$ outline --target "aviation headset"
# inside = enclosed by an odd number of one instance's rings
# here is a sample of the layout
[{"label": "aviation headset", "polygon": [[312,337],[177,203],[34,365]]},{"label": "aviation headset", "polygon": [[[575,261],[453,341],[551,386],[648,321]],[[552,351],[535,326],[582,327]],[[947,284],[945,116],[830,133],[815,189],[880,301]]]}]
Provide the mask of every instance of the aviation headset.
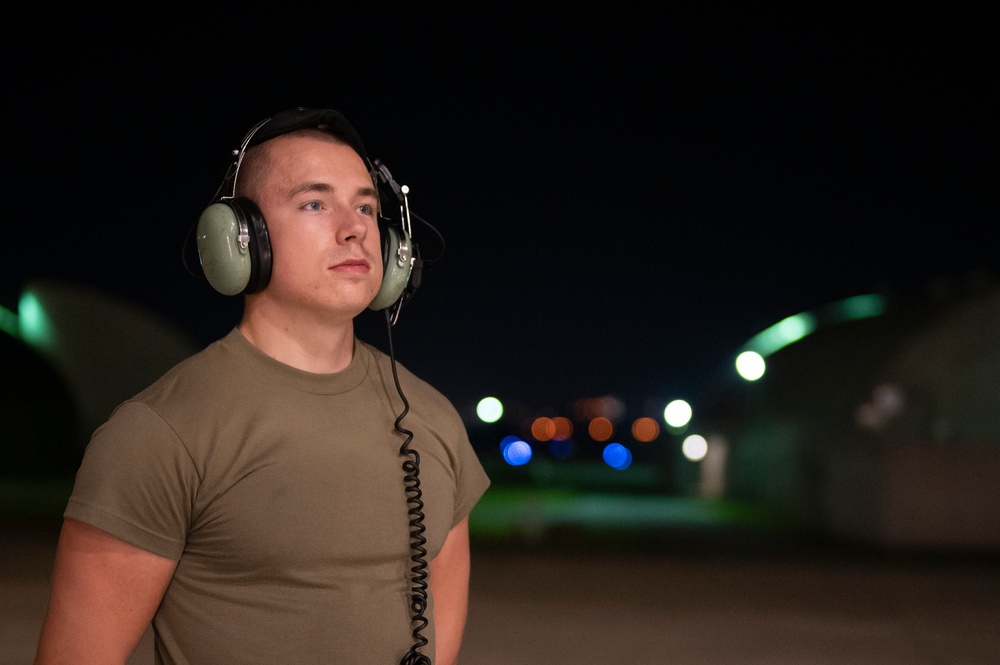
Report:
[{"label": "aviation headset", "polygon": [[412,243],[407,196],[408,188],[397,184],[386,167],[377,160],[370,162],[360,136],[341,113],[328,109],[312,109],[301,107],[278,113],[258,123],[246,135],[239,148],[232,152],[234,159],[212,202],[199,216],[196,234],[197,248],[203,273],[213,288],[224,295],[253,294],[268,286],[272,267],[272,254],[266,221],[257,204],[249,198],[235,196],[237,179],[246,150],[273,138],[302,129],[310,128],[323,130],[343,141],[356,151],[365,163],[377,192],[381,183],[390,187],[400,203],[400,219],[394,224],[379,210],[378,223],[382,249],[383,277],[380,289],[368,308],[378,310],[397,306],[416,289],[419,279],[411,279],[415,264],[419,264],[416,246]]}]

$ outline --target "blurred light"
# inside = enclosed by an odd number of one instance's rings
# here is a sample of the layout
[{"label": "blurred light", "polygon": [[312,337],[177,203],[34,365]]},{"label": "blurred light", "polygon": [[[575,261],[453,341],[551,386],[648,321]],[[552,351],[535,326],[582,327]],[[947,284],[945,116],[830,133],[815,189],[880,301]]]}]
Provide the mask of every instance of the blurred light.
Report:
[{"label": "blurred light", "polygon": [[603,460],[611,467],[617,470],[623,470],[629,467],[632,461],[632,453],[626,447],[619,443],[610,443],[603,449]]},{"label": "blurred light", "polygon": [[15,313],[1,306],[0,307],[0,329],[13,337],[20,338],[18,318]]},{"label": "blurred light", "polygon": [[502,438],[500,444],[500,448],[501,452],[510,444],[516,441],[520,440],[519,437],[513,435],[509,435]]},{"label": "blurred light", "polygon": [[762,377],[765,372],[765,361],[761,355],[753,351],[744,351],[738,355],[735,364],[738,374],[743,378],[749,381],[755,381]]},{"label": "blurred light", "polygon": [[549,417],[539,417],[532,422],[530,430],[533,437],[538,441],[543,442],[551,440],[555,434],[556,430],[554,422]]},{"label": "blurred light", "polygon": [[786,346],[803,338],[815,330],[816,326],[816,317],[808,312],[804,312],[786,318],[771,326],[755,336],[747,344],[747,348],[765,357]]},{"label": "blurred light", "polygon": [[688,424],[692,416],[692,409],[687,401],[680,399],[669,402],[665,407],[663,416],[666,423],[672,427],[678,428],[683,427]]},{"label": "blurred light", "polygon": [[873,388],[873,401],[876,407],[888,416],[894,416],[900,414],[904,409],[906,400],[905,395],[901,387],[895,384],[882,384]]},{"label": "blurred light", "polygon": [[634,439],[641,442],[649,442],[654,440],[659,434],[660,430],[658,422],[652,418],[646,417],[641,417],[634,421],[631,431]]},{"label": "blurred light", "polygon": [[706,439],[699,435],[690,435],[683,440],[682,447],[682,451],[685,457],[691,461],[699,461],[705,457],[708,447]]},{"label": "blurred light", "polygon": [[866,294],[847,298],[833,305],[833,308],[841,319],[846,320],[861,319],[880,315],[884,312],[885,306],[885,299],[881,296],[877,294]]},{"label": "blurred light", "polygon": [[610,396],[601,396],[603,397],[585,398],[578,399],[574,403],[574,410],[579,420],[588,421],[598,417],[604,417],[613,420],[621,418],[625,410],[625,405],[620,399]]},{"label": "blurred light", "polygon": [[728,440],[720,434],[714,434],[708,440],[705,457],[699,462],[698,477],[698,495],[705,498],[722,498],[726,496],[727,476]]},{"label": "blurred light", "polygon": [[22,339],[36,348],[47,349],[53,349],[56,343],[54,329],[41,304],[33,293],[26,291],[21,296],[19,300],[19,326]]},{"label": "blurred light", "polygon": [[815,313],[805,312],[788,317],[752,337],[746,344],[746,350],[753,351],[766,358],[782,348],[799,340],[815,331],[820,323],[827,324],[843,321],[867,318],[881,315],[885,309],[885,298],[877,294],[867,294],[851,297],[832,303],[822,308]]},{"label": "blurred light", "polygon": [[550,452],[553,457],[564,460],[569,458],[573,455],[575,447],[574,442],[568,438],[555,438],[550,443]]},{"label": "blurred light", "polygon": [[906,395],[900,386],[893,384],[881,384],[873,389],[871,399],[866,403],[859,405],[855,413],[855,419],[858,425],[866,429],[879,430],[888,426],[890,422],[904,411],[906,404]]},{"label": "blurred light", "polygon": [[606,441],[611,438],[614,432],[614,425],[607,417],[599,416],[592,419],[588,425],[588,432],[591,438],[596,441]]},{"label": "blurred light", "polygon": [[555,428],[555,432],[552,438],[555,440],[561,440],[570,438],[573,433],[573,427],[572,423],[567,417],[558,416],[552,419]]},{"label": "blurred light", "polygon": [[485,397],[478,402],[476,409],[477,416],[484,422],[489,423],[493,423],[499,420],[503,414],[503,406],[499,399],[492,397]]},{"label": "blurred light", "polygon": [[512,466],[520,466],[526,464],[532,458],[532,448],[528,443],[515,437],[507,437],[503,440],[508,442],[502,446],[502,455],[506,463]]}]

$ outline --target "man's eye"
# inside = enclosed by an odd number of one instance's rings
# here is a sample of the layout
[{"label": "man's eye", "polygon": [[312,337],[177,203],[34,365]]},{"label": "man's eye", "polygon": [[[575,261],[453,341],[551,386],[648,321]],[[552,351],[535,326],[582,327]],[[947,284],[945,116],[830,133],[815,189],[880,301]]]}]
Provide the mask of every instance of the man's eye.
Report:
[{"label": "man's eye", "polygon": [[369,215],[375,215],[375,206],[368,204],[362,204],[359,208],[359,210],[362,214]]},{"label": "man's eye", "polygon": [[304,209],[312,211],[317,211],[321,209],[321,203],[318,201],[311,201],[304,204]]}]

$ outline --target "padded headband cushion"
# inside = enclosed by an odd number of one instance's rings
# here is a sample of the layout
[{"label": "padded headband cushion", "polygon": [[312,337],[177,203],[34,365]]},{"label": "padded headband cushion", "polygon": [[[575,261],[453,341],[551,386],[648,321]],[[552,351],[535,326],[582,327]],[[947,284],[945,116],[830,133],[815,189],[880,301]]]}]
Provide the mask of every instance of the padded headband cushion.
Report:
[{"label": "padded headband cushion", "polygon": [[369,164],[367,153],[359,134],[341,113],[328,109],[309,109],[300,107],[275,114],[255,132],[248,144],[248,147],[260,144],[268,140],[300,129],[315,128],[324,130],[343,140],[361,156],[365,164]]}]

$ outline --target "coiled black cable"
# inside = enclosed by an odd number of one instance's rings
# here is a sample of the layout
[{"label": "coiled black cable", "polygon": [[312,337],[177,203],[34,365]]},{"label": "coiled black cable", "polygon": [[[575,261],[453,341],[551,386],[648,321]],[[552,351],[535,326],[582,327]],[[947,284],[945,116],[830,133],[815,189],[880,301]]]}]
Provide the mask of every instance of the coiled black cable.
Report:
[{"label": "coiled black cable", "polygon": [[411,545],[412,552],[410,559],[414,564],[411,569],[409,606],[412,618],[414,644],[401,661],[401,665],[432,665],[431,659],[418,651],[429,643],[422,633],[430,621],[424,616],[427,608],[427,577],[426,544],[422,496],[419,474],[420,457],[418,452],[410,447],[413,436],[412,432],[402,427],[402,421],[409,410],[409,404],[402,390],[398,376],[392,340],[392,308],[386,308],[385,313],[388,330],[388,340],[392,372],[397,391],[403,403],[403,409],[396,419],[394,425],[396,430],[406,436],[400,448],[400,455],[405,457],[402,466],[407,497]]}]

